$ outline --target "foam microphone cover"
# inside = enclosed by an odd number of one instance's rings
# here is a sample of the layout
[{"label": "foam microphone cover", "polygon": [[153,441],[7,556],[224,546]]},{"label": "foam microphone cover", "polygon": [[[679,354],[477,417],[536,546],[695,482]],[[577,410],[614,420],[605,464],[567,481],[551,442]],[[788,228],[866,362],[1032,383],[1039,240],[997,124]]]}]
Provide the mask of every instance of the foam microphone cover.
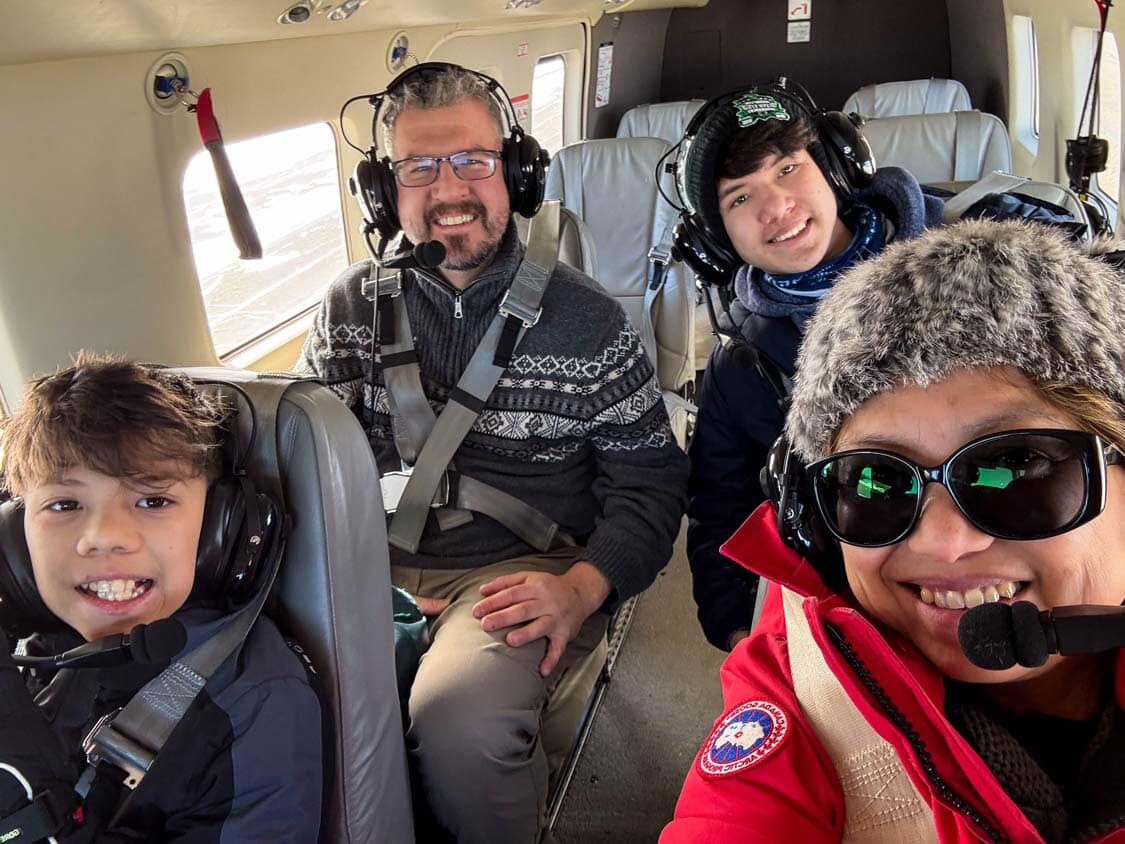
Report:
[{"label": "foam microphone cover", "polygon": [[421,268],[434,269],[440,267],[446,256],[446,251],[444,246],[440,241],[432,240],[417,244],[413,250],[414,259]]},{"label": "foam microphone cover", "polygon": [[129,635],[129,653],[133,662],[144,664],[156,664],[167,663],[183,649],[187,642],[186,630],[178,621],[170,618],[157,621],[147,625],[138,625],[132,629]]},{"label": "foam microphone cover", "polygon": [[991,670],[1003,670],[1014,666],[1017,661],[1016,649],[1013,640],[1012,606],[999,602],[983,604],[966,611],[958,625],[958,640],[967,659],[976,666]]},{"label": "foam microphone cover", "polygon": [[1049,650],[1046,632],[1040,618],[1040,610],[1036,605],[1028,601],[1019,601],[1012,604],[1011,610],[1015,651],[1017,662],[1023,667],[1038,667],[1046,662]]}]

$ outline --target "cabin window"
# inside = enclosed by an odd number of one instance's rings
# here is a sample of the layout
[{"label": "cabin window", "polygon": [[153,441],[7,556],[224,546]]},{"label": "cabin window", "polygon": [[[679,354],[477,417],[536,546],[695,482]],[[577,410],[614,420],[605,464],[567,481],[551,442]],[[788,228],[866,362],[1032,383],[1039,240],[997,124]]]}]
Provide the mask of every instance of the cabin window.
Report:
[{"label": "cabin window", "polygon": [[564,145],[564,107],[565,59],[560,55],[541,57],[536,64],[532,83],[531,102],[532,107],[530,132],[545,150],[553,154]]},{"label": "cabin window", "polygon": [[1025,15],[1012,15],[1012,41],[1014,56],[1014,127],[1016,140],[1031,154],[1037,154],[1039,134],[1039,75],[1037,43],[1033,20]]},{"label": "cabin window", "polygon": [[216,354],[226,360],[275,332],[289,328],[295,336],[308,328],[301,318],[320,302],[327,284],[348,262],[346,250],[335,137],[329,124],[316,124],[226,145],[226,149],[264,248],[262,260],[241,260],[231,237],[209,154],[205,150],[194,157],[185,171],[183,189],[196,271],[202,291]]}]

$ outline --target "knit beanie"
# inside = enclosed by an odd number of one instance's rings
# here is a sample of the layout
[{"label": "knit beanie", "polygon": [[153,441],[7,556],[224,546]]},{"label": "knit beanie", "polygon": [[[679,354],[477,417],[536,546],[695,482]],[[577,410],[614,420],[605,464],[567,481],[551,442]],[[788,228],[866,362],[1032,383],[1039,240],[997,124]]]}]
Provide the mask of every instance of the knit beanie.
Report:
[{"label": "knit beanie", "polygon": [[1125,248],[1125,244],[1104,239],[1081,248],[1067,241],[1062,232],[1047,225],[1015,221],[972,220],[927,232],[916,239],[891,245],[878,256],[847,271],[821,300],[801,346],[785,433],[798,455],[808,462],[827,455],[828,444],[846,418],[870,398],[901,385],[927,386],[962,368],[1011,366],[1035,381],[1052,381],[1093,388],[1125,408],[1125,275],[1096,255]]}]

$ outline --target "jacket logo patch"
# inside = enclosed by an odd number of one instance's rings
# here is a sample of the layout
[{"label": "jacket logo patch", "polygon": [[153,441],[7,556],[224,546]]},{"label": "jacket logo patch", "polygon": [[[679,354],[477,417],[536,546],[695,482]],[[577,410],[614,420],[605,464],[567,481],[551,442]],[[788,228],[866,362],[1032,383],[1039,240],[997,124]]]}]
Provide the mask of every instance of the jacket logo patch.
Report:
[{"label": "jacket logo patch", "polygon": [[777,749],[788,731],[788,719],[784,712],[774,704],[763,701],[751,701],[741,705],[729,713],[711,732],[700,753],[698,762],[701,774],[711,777],[722,777],[741,771],[763,760]]}]

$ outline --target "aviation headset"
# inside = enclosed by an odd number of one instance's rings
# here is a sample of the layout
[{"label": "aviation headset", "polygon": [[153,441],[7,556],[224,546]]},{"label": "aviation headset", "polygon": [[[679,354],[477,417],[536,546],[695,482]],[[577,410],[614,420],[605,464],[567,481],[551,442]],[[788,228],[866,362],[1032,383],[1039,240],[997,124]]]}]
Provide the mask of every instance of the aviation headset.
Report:
[{"label": "aviation headset", "polygon": [[[270,497],[257,491],[244,469],[245,457],[252,447],[257,431],[253,408],[245,396],[250,413],[249,439],[243,442],[235,411],[230,413],[224,426],[229,431],[223,440],[223,472],[208,488],[197,552],[195,577],[190,600],[202,600],[229,607],[245,601],[253,594],[259,570],[269,569],[263,563],[276,548],[281,525],[280,508]],[[24,530],[24,506],[18,499],[0,503],[0,627],[10,639],[24,638],[34,633],[50,633],[69,629],[46,606],[37,590]],[[220,386],[242,392],[236,385],[224,383]]]},{"label": "aviation headset", "polygon": [[349,191],[356,197],[368,231],[377,230],[383,237],[391,238],[401,230],[397,204],[398,188],[389,156],[380,156],[378,149],[378,118],[386,98],[415,77],[453,71],[469,73],[481,80],[505,117],[509,133],[502,141],[500,164],[512,211],[530,219],[539,209],[543,200],[549,156],[532,136],[526,134],[516,118],[515,110],[507,93],[499,82],[486,74],[446,62],[427,62],[409,68],[390,82],[385,90],[348,101],[345,106],[356,99],[367,98],[374,110],[372,121],[372,144],[356,167],[349,183]]},{"label": "aviation headset", "polygon": [[721,286],[729,282],[731,274],[744,263],[735,250],[723,226],[717,199],[717,185],[720,160],[734,134],[741,129],[736,102],[750,93],[773,97],[793,119],[804,118],[814,127],[816,139],[807,149],[839,200],[868,184],[875,171],[874,155],[859,129],[859,117],[817,107],[805,89],[795,83],[782,78],[774,82],[734,91],[709,100],[694,116],[674,150],[676,157],[673,165],[681,219],[674,229],[673,239],[677,257],[687,263],[704,283]]},{"label": "aviation headset", "polygon": [[834,591],[841,591],[847,586],[842,554],[838,541],[831,535],[817,511],[805,466],[794,452],[783,433],[769,450],[766,464],[761,471],[760,479],[763,490],[776,512],[778,533],[783,542],[811,563],[827,586]]}]

